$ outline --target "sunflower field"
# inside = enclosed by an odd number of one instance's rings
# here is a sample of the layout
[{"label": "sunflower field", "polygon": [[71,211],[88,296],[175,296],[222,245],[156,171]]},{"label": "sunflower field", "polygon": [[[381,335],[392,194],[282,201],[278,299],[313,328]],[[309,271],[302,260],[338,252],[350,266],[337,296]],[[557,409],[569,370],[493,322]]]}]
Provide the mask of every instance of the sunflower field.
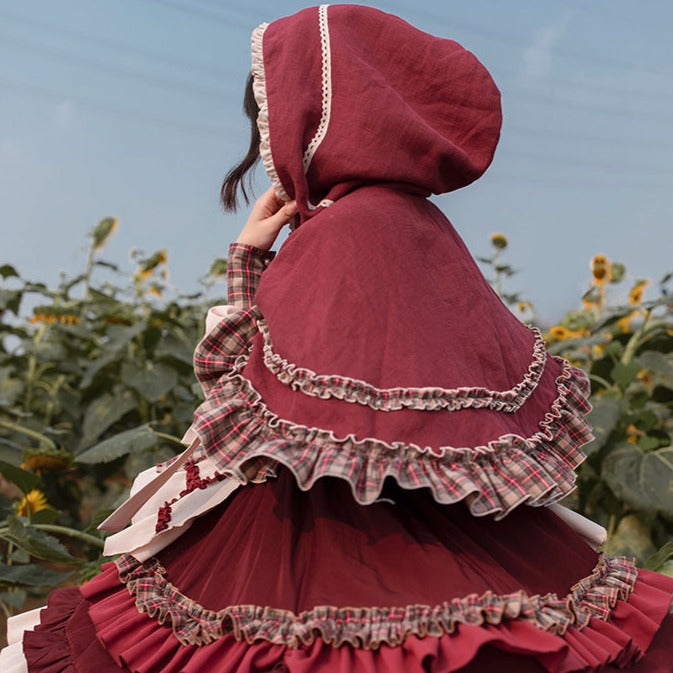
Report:
[{"label": "sunflower field", "polygon": [[[0,609],[0,618],[42,604],[50,587],[84,581],[99,572],[104,538],[95,526],[126,497],[133,478],[143,470],[180,452],[180,440],[202,395],[192,371],[192,351],[201,334],[207,307],[223,302],[226,261],[217,259],[201,282],[202,291],[187,297],[168,284],[166,251],[133,255],[137,268],[131,280],[99,255],[118,222],[107,217],[93,230],[82,274],[62,278],[57,288],[24,279],[11,264],[0,265]],[[634,555],[642,566],[673,574],[673,273],[656,284],[641,278],[628,282],[626,267],[598,254],[591,261],[586,291],[578,308],[544,331],[549,349],[589,372],[592,384],[591,420],[596,438],[587,448],[588,458],[579,471],[578,489],[564,503],[608,528],[607,552]],[[503,234],[491,236],[491,255],[478,258],[496,290],[524,322],[536,323],[534,307],[517,294],[504,292],[514,271],[504,260],[509,243]],[[649,282],[651,299],[643,300]]]}]

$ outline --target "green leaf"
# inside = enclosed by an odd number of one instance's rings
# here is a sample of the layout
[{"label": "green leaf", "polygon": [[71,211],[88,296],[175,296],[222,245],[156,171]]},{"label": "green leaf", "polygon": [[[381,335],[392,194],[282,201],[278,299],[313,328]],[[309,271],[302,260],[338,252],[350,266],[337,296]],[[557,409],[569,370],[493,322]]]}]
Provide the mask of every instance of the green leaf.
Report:
[{"label": "green leaf", "polygon": [[618,362],[613,368],[611,374],[614,381],[624,390],[636,376],[641,369],[642,368],[638,360],[633,360],[627,363]]},{"label": "green leaf", "polygon": [[673,557],[673,542],[668,542],[656,552],[647,559],[643,567],[646,569],[656,571],[667,561]]},{"label": "green leaf", "polygon": [[2,536],[9,540],[29,554],[39,559],[72,563],[79,563],[80,561],[71,555],[63,544],[56,538],[23,522],[19,517],[9,516],[7,520],[9,532]]},{"label": "green leaf", "polygon": [[193,364],[193,359],[194,343],[187,343],[170,332],[163,337],[157,349],[156,354],[156,358],[164,358],[169,357],[189,366],[191,368]]},{"label": "green leaf", "polygon": [[10,277],[19,277],[18,273],[14,267],[8,264],[3,264],[5,265],[0,266],[0,274],[4,280]]},{"label": "green leaf", "polygon": [[663,443],[656,437],[646,435],[639,438],[638,444],[643,451],[647,453],[655,449]]},{"label": "green leaf", "polygon": [[27,493],[36,487],[39,481],[39,477],[32,473],[3,461],[0,461],[0,472],[6,479],[20,488],[25,493]]},{"label": "green leaf", "polygon": [[83,434],[80,444],[81,449],[89,447],[113,424],[137,407],[137,398],[131,391],[116,386],[112,393],[106,393],[92,402],[86,410],[82,427]]},{"label": "green leaf", "polygon": [[9,566],[0,562],[0,585],[37,587],[48,586],[54,586],[66,580],[71,576],[72,572],[61,573],[33,564],[17,565]]},{"label": "green leaf", "polygon": [[624,277],[626,270],[626,268],[624,264],[616,262],[612,262],[610,266],[610,283],[615,284],[621,282]]},{"label": "green leaf", "polygon": [[13,590],[0,593],[0,601],[14,608],[18,609],[22,608],[27,598],[27,594],[24,590],[15,589]]},{"label": "green leaf", "polygon": [[79,384],[79,389],[83,390],[89,387],[98,373],[110,364],[120,361],[123,356],[119,350],[111,349],[105,351],[102,355],[90,362]]},{"label": "green leaf", "polygon": [[655,546],[651,538],[651,534],[649,528],[636,515],[630,514],[620,518],[616,531],[609,538],[606,551],[611,555],[636,556],[641,562],[654,552]]},{"label": "green leaf", "polygon": [[660,513],[667,518],[673,519],[673,447],[667,447],[645,453],[640,446],[625,442],[621,442],[603,460],[601,475],[616,495],[630,505],[641,510]]},{"label": "green leaf", "polygon": [[102,248],[109,237],[116,229],[118,225],[118,220],[114,217],[107,217],[100,221],[93,231],[92,234],[92,242],[94,249],[99,250]]},{"label": "green leaf", "polygon": [[58,519],[60,515],[59,511],[51,508],[47,508],[31,514],[30,520],[32,524],[52,524]]},{"label": "green leaf", "polygon": [[143,368],[125,361],[121,371],[121,380],[127,386],[134,389],[150,402],[155,402],[168,393],[178,384],[178,375],[175,369],[164,363],[154,364],[150,362]]},{"label": "green leaf", "polygon": [[119,350],[126,347],[128,343],[144,331],[147,327],[147,322],[142,320],[129,326],[115,325],[110,325],[107,330],[109,341],[106,348],[112,350]]},{"label": "green leaf", "polygon": [[31,558],[29,553],[24,550],[20,548],[15,548],[13,552],[10,556],[12,563],[21,564],[30,563]]},{"label": "green leaf", "polygon": [[152,467],[157,464],[165,461],[175,456],[175,452],[165,446],[158,449],[136,453],[130,453],[124,467],[126,473],[130,479],[134,479],[141,472]]},{"label": "green leaf", "polygon": [[669,357],[657,351],[646,351],[639,354],[638,359],[642,367],[647,369],[654,373],[667,378],[673,378],[673,363]]},{"label": "green leaf", "polygon": [[227,275],[228,264],[226,259],[220,258],[216,258],[211,265],[209,270],[208,275],[212,277],[223,276]]},{"label": "green leaf", "polygon": [[0,289],[0,313],[4,310],[9,310],[16,316],[18,316],[21,301],[23,294],[23,290],[12,290]]},{"label": "green leaf", "polygon": [[582,450],[588,455],[592,454],[604,446],[619,420],[621,413],[621,407],[620,402],[616,397],[603,396],[591,399],[592,407],[591,411],[587,416],[587,420],[592,427],[592,431],[594,435],[594,440],[588,444],[584,446]]},{"label": "green leaf", "polygon": [[120,433],[104,441],[85,451],[77,457],[77,462],[91,464],[110,462],[129,453],[143,452],[158,445],[159,441],[154,432],[148,426],[142,426]]}]

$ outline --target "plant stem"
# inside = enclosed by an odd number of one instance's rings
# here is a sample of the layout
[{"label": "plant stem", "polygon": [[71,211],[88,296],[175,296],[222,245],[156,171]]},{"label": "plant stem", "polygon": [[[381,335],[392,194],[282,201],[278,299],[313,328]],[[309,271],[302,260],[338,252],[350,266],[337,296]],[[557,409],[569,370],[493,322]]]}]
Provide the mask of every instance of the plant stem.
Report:
[{"label": "plant stem", "polygon": [[595,381],[599,383],[605,387],[606,389],[610,389],[614,386],[607,381],[607,380],[602,377],[598,376],[599,375],[590,374],[589,377],[590,379]]},{"label": "plant stem", "polygon": [[88,250],[85,270],[84,275],[84,300],[87,301],[90,299],[90,282],[94,264],[94,257],[95,249],[93,236]]},{"label": "plant stem", "polygon": [[[104,548],[104,540],[75,529],[70,528],[53,524],[30,524],[33,528],[49,532],[58,533],[81,540],[99,548]],[[0,528],[0,535],[6,534],[9,530],[9,527]]]},{"label": "plant stem", "polygon": [[628,341],[621,359],[622,363],[627,364],[632,360],[636,353],[637,349],[654,336],[654,332],[660,329],[668,329],[673,327],[671,323],[665,320],[657,320],[649,321],[650,311],[647,310],[644,321],[640,328],[636,331]]},{"label": "plant stem", "polygon": [[153,430],[153,432],[158,438],[163,439],[170,442],[184,446],[184,444],[181,439],[172,435],[160,432]]},{"label": "plant stem", "polygon": [[4,427],[8,429],[33,438],[46,445],[53,450],[57,450],[56,444],[49,438],[38,432],[12,422],[0,419],[0,427]]}]

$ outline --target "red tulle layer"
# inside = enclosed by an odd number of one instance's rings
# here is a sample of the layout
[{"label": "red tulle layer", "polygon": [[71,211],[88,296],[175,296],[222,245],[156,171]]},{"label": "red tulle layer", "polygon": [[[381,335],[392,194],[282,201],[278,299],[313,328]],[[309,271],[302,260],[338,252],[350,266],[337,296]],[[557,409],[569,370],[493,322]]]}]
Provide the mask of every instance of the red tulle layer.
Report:
[{"label": "red tulle layer", "polygon": [[[648,582],[655,577],[648,573],[646,581],[639,582],[633,595],[640,607],[623,603],[617,606],[609,623],[596,620],[580,634],[569,632],[564,640],[517,622],[498,627],[463,627],[457,636],[438,638],[408,638],[401,647],[382,647],[377,650],[358,650],[348,646],[332,648],[318,640],[310,648],[292,649],[263,642],[248,645],[229,636],[205,647],[181,646],[173,635],[170,626],[162,625],[136,610],[133,599],[119,584],[113,566],[109,567],[95,582],[97,594],[117,597],[97,630],[106,650],[95,636],[96,630],[87,613],[91,604],[75,589],[56,590],[51,596],[49,608],[42,613],[42,625],[25,636],[24,645],[30,673],[205,673],[313,673],[320,671],[355,673],[539,673],[598,670],[601,661],[612,662],[599,669],[605,673],[617,673],[649,638],[649,632],[656,626],[643,610],[659,590]],[[644,657],[627,669],[633,673],[672,673],[673,614],[664,621]]]},{"label": "red tulle layer", "polygon": [[[634,584],[632,574],[608,576],[593,584],[581,584],[594,571],[599,557],[568,527],[546,508],[518,508],[502,521],[472,517],[465,505],[440,506],[426,490],[406,491],[391,483],[385,492],[387,500],[364,507],[355,503],[342,479],[320,479],[311,491],[301,492],[290,472],[282,471],[276,480],[240,488],[233,497],[200,518],[178,540],[143,565],[129,559],[105,566],[102,574],[81,588],[54,592],[40,626],[24,638],[30,673],[107,673],[120,670],[141,673],[254,673],[264,671],[370,673],[527,673],[615,670],[632,665],[645,653],[663,621],[652,650],[632,670],[642,673],[673,673],[673,622],[666,618],[673,592],[673,579],[642,570]],[[334,647],[327,636],[339,632],[322,606],[384,608],[376,612],[377,626],[388,607],[459,601],[471,595],[470,607],[485,594],[499,596],[518,591],[527,596],[557,594],[552,622],[545,624],[546,613],[523,603],[520,611],[459,611],[457,620],[440,622],[440,630],[422,638],[411,619],[407,632],[383,629],[384,638],[366,639],[375,631],[364,625],[361,643],[346,640]],[[264,621],[269,613],[244,609],[251,606],[275,608],[271,613],[295,614],[315,609],[316,626],[309,640],[295,643],[258,638],[262,634],[282,637],[282,631],[250,623],[251,616]],[[213,615],[234,605],[247,623],[233,629],[212,627]],[[176,592],[165,592],[151,580],[158,562]],[[136,565],[140,582],[123,584],[117,569]],[[189,621],[203,621],[194,632],[211,636],[188,643]],[[576,586],[587,589],[578,602]],[[589,613],[576,609],[586,603]]]}]

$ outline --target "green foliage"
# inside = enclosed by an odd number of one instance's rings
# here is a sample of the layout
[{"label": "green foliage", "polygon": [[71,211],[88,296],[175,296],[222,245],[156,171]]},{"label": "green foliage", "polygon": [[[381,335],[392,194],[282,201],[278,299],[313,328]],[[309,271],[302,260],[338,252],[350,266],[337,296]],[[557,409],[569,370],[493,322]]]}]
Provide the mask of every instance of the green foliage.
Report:
[{"label": "green foliage", "polygon": [[[591,262],[591,286],[583,298],[583,309],[571,312],[547,332],[550,351],[565,357],[588,372],[592,382],[592,411],[589,418],[594,428],[595,440],[587,447],[588,459],[580,470],[576,509],[607,527],[609,534],[607,549],[610,553],[631,553],[648,567],[670,572],[673,529],[673,304],[668,286],[670,274],[657,285],[653,297],[645,301],[644,294],[648,281],[635,279],[628,290],[623,286],[628,279],[626,266],[610,262],[604,255],[597,255]],[[660,553],[652,554],[660,546]]]},{"label": "green foliage", "polygon": [[[201,335],[207,306],[223,301],[205,296],[227,267],[220,259],[209,278],[203,280],[204,292],[186,298],[168,285],[167,254],[163,249],[149,256],[137,251],[133,256],[138,266],[130,281],[111,263],[97,258],[118,224],[115,218],[105,218],[92,231],[84,271],[62,278],[56,289],[26,280],[9,264],[0,265],[0,518],[0,606],[7,614],[21,607],[27,593],[65,581],[83,580],[98,573],[104,537],[95,527],[126,493],[136,473],[181,451],[181,438],[198,403],[192,367],[192,350]],[[69,565],[80,573],[63,572],[63,564]]]}]

